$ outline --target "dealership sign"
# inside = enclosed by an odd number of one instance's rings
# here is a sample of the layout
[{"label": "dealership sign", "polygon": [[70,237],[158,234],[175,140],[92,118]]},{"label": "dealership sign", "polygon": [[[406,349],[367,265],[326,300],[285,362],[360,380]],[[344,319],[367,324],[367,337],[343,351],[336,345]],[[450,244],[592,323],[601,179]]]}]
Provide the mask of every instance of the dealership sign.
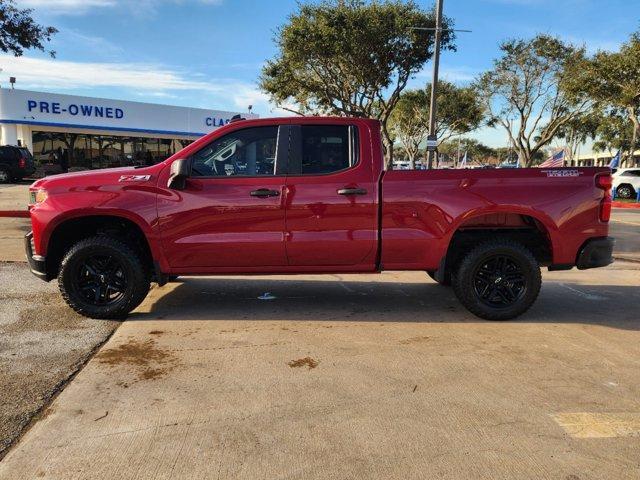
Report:
[{"label": "dealership sign", "polygon": [[60,102],[38,101],[30,99],[27,102],[27,108],[29,112],[36,110],[42,113],[50,113],[58,115],[68,112],[72,116],[80,115],[84,117],[90,117],[92,116],[104,118],[114,118],[119,119],[124,117],[124,112],[121,108],[107,107],[95,105],[73,104],[69,104],[65,108]]},{"label": "dealership sign", "polygon": [[[20,90],[0,89],[0,123],[7,123],[32,125],[33,130],[38,125],[42,126],[102,130],[117,130],[171,135],[200,136],[228,123],[238,112],[210,110],[135,102],[112,100]],[[242,114],[246,117],[257,118],[254,114]]]}]

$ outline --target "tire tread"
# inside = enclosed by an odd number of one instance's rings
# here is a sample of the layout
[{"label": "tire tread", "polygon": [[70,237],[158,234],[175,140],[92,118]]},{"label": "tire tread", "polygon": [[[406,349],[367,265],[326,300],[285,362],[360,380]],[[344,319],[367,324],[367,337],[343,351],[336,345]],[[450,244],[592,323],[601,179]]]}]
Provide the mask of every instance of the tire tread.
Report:
[{"label": "tire tread", "polygon": [[[508,238],[498,238],[485,241],[478,244],[465,255],[452,276],[452,283],[454,292],[462,304],[472,313],[481,318],[494,321],[509,320],[523,314],[533,305],[539,294],[541,283],[541,274],[538,262],[530,251],[523,244]],[[531,268],[532,277],[529,278],[529,288],[531,293],[527,298],[526,302],[511,310],[503,310],[493,309],[479,302],[472,290],[471,282],[464,275],[468,275],[480,256],[497,249],[510,249],[525,257]]]},{"label": "tire tread", "polygon": [[[59,289],[64,300],[74,311],[86,317],[101,319],[123,319],[143,301],[150,289],[150,278],[148,270],[144,265],[138,252],[130,245],[114,237],[98,235],[81,240],[72,246],[63,257],[58,278]],[[138,278],[132,279],[135,287],[132,295],[115,307],[89,309],[75,300],[65,284],[70,273],[66,267],[75,255],[87,248],[98,248],[115,249],[126,257],[128,261],[132,263],[131,267],[134,272],[138,273]]]}]

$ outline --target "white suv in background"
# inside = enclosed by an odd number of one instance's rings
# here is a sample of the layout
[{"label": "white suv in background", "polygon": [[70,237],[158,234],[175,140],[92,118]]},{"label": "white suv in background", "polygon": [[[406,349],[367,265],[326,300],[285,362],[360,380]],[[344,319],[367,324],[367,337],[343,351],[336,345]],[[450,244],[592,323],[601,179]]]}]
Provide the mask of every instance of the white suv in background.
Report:
[{"label": "white suv in background", "polygon": [[638,190],[640,192],[640,168],[625,168],[621,169],[617,169],[613,175],[613,190],[618,198],[636,198]]}]

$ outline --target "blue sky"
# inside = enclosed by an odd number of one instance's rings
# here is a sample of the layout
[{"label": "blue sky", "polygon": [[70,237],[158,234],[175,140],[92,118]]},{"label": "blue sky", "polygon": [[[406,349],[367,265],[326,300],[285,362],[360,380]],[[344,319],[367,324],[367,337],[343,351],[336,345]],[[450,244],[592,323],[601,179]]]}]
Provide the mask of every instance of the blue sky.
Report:
[{"label": "blue sky", "polygon": [[[296,8],[295,0],[17,0],[18,6],[34,8],[36,20],[60,29],[51,46],[58,52],[55,60],[42,53],[28,52],[21,60],[0,54],[0,83],[5,84],[10,75],[16,75],[18,88],[206,108],[245,111],[250,103],[261,117],[281,114],[258,89],[256,82],[263,62],[275,55],[274,32]],[[473,30],[458,35],[458,52],[444,52],[442,58],[442,76],[463,85],[491,65],[498,52],[498,43],[507,38],[532,36],[539,32],[554,34],[578,44],[585,44],[589,50],[615,49],[634,31],[640,28],[638,0],[453,0],[445,0],[445,14],[453,18],[458,28]],[[474,135],[490,145],[497,146],[506,144],[506,136],[501,130],[484,129]],[[428,64],[412,82],[413,88],[422,85],[429,77],[432,65]],[[430,8],[433,1],[418,0],[421,7]]]}]

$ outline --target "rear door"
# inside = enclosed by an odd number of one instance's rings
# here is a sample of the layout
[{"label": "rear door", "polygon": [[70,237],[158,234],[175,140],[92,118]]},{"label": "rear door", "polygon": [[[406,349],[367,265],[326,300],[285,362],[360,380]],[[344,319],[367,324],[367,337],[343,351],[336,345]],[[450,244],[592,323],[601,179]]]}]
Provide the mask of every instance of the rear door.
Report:
[{"label": "rear door", "polygon": [[375,249],[377,237],[377,185],[371,161],[371,142],[367,131],[360,131],[356,125],[305,124],[291,126],[288,176],[286,180],[286,202],[285,245],[289,266],[352,266],[358,270],[371,270],[375,268]]},{"label": "rear door", "polygon": [[158,208],[164,248],[171,267],[177,269],[205,268],[210,269],[238,268],[261,269],[287,265],[284,243],[284,199],[286,153],[288,148],[288,126],[256,126],[233,131],[212,141],[191,156],[192,173],[184,190],[175,191],[175,197],[159,197]]}]

